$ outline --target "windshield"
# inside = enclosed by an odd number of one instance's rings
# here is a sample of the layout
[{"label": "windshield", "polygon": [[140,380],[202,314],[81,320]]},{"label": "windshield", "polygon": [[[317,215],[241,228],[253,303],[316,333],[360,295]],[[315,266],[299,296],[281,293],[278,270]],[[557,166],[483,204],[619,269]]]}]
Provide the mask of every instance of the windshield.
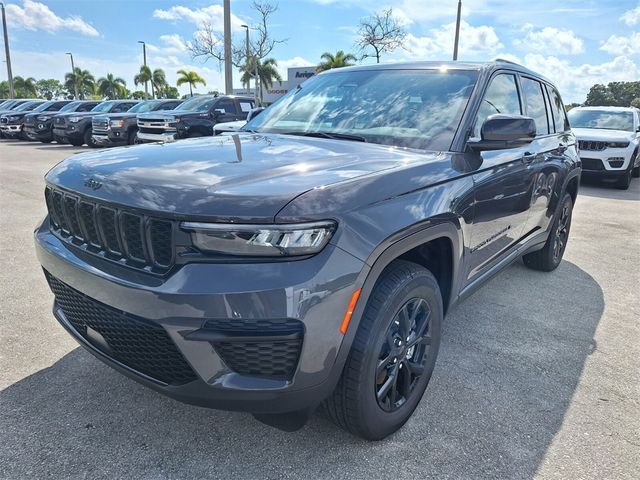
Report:
[{"label": "windshield", "polygon": [[176,106],[175,111],[191,111],[200,112],[209,110],[215,101],[217,101],[217,97],[194,97],[187,100],[177,107]]},{"label": "windshield", "polygon": [[75,111],[75,110],[78,106],[82,104],[82,102],[72,102],[68,104],[67,104],[60,109],[59,112],[64,112]]},{"label": "windshield", "polygon": [[148,112],[154,110],[156,106],[161,102],[158,101],[145,101],[147,102],[142,102],[135,105],[128,110],[128,112],[133,113],[143,113]]},{"label": "windshield", "polygon": [[633,131],[633,112],[621,111],[617,112],[604,110],[590,110],[574,109],[568,112],[569,121],[572,128],[606,129],[611,130]]},{"label": "windshield", "polygon": [[318,134],[381,144],[429,150],[448,150],[477,77],[476,71],[406,70],[363,70],[330,73],[314,77],[286,95],[248,123],[244,129],[266,132],[303,135]]},{"label": "windshield", "polygon": [[40,104],[42,102],[28,101],[15,108],[14,111],[18,112],[23,111],[27,111],[31,110],[36,106]]},{"label": "windshield", "polygon": [[47,108],[51,106],[54,102],[52,101],[48,101],[50,102],[45,102],[41,104],[34,109],[32,110],[35,112],[39,112],[43,111]]},{"label": "windshield", "polygon": [[110,110],[113,106],[113,102],[106,101],[100,103],[93,108],[92,107],[91,112],[109,112]]},{"label": "windshield", "polygon": [[9,108],[14,102],[13,100],[6,100],[1,103],[0,104],[0,110],[4,110]]}]

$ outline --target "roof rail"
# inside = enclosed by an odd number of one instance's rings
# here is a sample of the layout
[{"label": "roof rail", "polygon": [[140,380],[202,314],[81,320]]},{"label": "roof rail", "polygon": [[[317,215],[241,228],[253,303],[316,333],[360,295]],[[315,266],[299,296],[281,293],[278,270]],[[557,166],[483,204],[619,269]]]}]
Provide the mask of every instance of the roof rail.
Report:
[{"label": "roof rail", "polygon": [[522,65],[516,62],[509,60],[501,58],[496,58],[492,61],[497,62],[499,62],[512,64],[515,65],[522,66]]}]

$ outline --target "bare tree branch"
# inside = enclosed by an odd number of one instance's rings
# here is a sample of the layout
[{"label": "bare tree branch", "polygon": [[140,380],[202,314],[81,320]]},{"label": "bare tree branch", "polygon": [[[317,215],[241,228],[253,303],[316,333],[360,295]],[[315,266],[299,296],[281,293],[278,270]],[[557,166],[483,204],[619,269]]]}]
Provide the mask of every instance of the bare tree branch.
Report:
[{"label": "bare tree branch", "polygon": [[[360,22],[356,44],[363,53],[363,58],[368,56],[375,56],[378,64],[380,62],[380,58],[383,53],[390,53],[402,46],[407,34],[406,30],[399,20],[393,14],[392,7],[387,10],[375,13],[372,17],[363,18]],[[371,48],[375,51],[373,55],[365,53],[366,48]]]}]

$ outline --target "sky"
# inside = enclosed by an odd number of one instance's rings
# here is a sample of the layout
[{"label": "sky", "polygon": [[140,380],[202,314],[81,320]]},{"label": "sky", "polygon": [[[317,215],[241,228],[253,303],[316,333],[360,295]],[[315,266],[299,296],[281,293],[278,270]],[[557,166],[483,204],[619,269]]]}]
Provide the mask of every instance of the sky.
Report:
[{"label": "sky", "polygon": [[[63,79],[71,67],[66,52],[73,52],[76,66],[90,70],[97,78],[110,72],[125,79],[129,88],[134,89],[133,77],[142,63],[141,39],[147,43],[148,65],[164,69],[170,82],[174,83],[179,69],[194,69],[208,82],[206,87],[198,86],[196,92],[204,93],[210,90],[224,90],[223,72],[217,61],[192,59],[186,46],[205,20],[222,31],[222,0],[112,0],[108,1],[84,0],[5,0],[13,74],[26,77]],[[583,102],[591,84],[640,80],[640,2],[636,0],[464,0],[459,60],[487,61],[498,57],[516,61],[546,76],[557,84],[566,103]],[[325,51],[345,50],[360,55],[355,43],[360,19],[389,6],[408,31],[403,48],[383,57],[381,61],[450,60],[452,52],[457,0],[398,0],[387,3],[383,0],[280,0],[271,20],[270,30],[274,38],[285,40],[271,52],[284,79],[287,67],[316,65]],[[243,23],[255,24],[259,19],[248,0],[233,0],[231,4],[233,37],[240,45],[244,40]],[[0,80],[7,79],[4,62],[0,71]],[[234,75],[234,86],[241,87],[237,71]],[[188,86],[183,86],[180,93],[188,93]]]}]

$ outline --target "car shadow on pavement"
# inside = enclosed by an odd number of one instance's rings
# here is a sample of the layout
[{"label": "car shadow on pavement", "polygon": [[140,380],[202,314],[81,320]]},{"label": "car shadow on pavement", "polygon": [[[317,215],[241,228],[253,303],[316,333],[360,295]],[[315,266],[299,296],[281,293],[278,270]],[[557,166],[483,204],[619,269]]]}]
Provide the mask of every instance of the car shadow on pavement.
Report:
[{"label": "car shadow on pavement", "polygon": [[640,179],[633,178],[630,186],[628,190],[621,190],[616,188],[614,183],[596,179],[592,179],[582,178],[580,187],[579,194],[592,197],[619,200],[625,200],[640,201]]},{"label": "car shadow on pavement", "polygon": [[438,477],[467,478],[532,478],[563,421],[588,356],[597,349],[593,336],[604,309],[603,290],[587,272],[565,260],[554,273],[532,272],[519,263],[512,266],[450,312],[445,322],[440,357],[430,386],[412,418],[401,431],[381,442],[365,442],[340,430],[319,414],[314,415],[308,425],[296,433],[285,433],[260,424],[247,414],[214,411],[181,404],[143,387],[108,368],[78,347],[48,368],[31,375],[0,392],[0,442],[5,446],[0,452],[0,478],[33,477],[200,478],[415,478]]}]

